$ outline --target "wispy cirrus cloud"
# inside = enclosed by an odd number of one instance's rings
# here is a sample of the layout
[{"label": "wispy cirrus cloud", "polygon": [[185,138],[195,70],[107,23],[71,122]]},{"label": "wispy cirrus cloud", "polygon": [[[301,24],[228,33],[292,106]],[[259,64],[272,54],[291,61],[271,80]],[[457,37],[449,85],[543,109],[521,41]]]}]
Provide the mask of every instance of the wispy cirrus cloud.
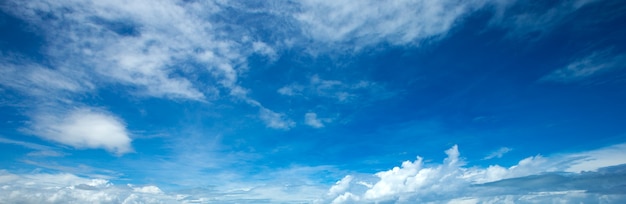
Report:
[{"label": "wispy cirrus cloud", "polygon": [[563,83],[570,83],[580,81],[604,73],[619,69],[623,69],[626,62],[626,54],[614,54],[607,50],[594,52],[584,57],[575,60],[564,67],[556,70],[540,79],[543,81],[549,81]]},{"label": "wispy cirrus cloud", "polygon": [[[274,61],[277,57],[276,49],[251,34],[241,25],[231,24],[216,20],[215,15],[222,15],[222,8],[228,5],[212,2],[181,2],[165,0],[157,2],[137,1],[132,3],[121,1],[93,2],[89,3],[69,0],[52,2],[42,1],[11,2],[2,5],[2,9],[29,24],[33,31],[41,34],[46,41],[41,50],[46,59],[45,64],[31,60],[4,60],[0,65],[4,67],[0,84],[29,93],[39,99],[45,98],[64,99],[63,103],[74,103],[73,97],[62,97],[61,93],[49,91],[53,89],[63,91],[70,94],[83,93],[114,86],[122,85],[126,93],[142,97],[153,97],[178,100],[207,101],[223,96],[255,102],[260,111],[259,117],[266,121],[269,112],[257,101],[246,95],[246,88],[239,86],[239,76],[247,70],[247,57],[253,54],[258,54]],[[240,32],[225,34],[233,29]],[[27,71],[18,68],[27,66]],[[57,30],[58,26],[66,29]],[[278,126],[268,125],[273,128]]]},{"label": "wispy cirrus cloud", "polygon": [[34,150],[34,151],[27,154],[26,156],[33,157],[57,157],[64,156],[65,154],[56,148],[44,145],[29,142],[10,139],[2,137],[0,137],[0,143],[15,145],[21,146],[29,149]]},{"label": "wispy cirrus cloud", "polygon": [[294,122],[288,118],[285,114],[277,113],[273,111],[266,108],[261,107],[260,110],[260,119],[264,122],[265,122],[268,127],[276,129],[280,129],[287,130],[295,126],[295,122]]},{"label": "wispy cirrus cloud", "polygon": [[368,98],[374,100],[377,98],[384,98],[387,94],[383,86],[373,82],[362,80],[357,82],[351,83],[335,80],[323,79],[318,75],[314,75],[309,78],[309,84],[303,85],[296,83],[284,86],[278,89],[277,92],[282,95],[289,96],[318,97],[333,99],[340,103],[347,103],[360,98],[365,98],[365,95],[372,95]]},{"label": "wispy cirrus cloud", "polygon": [[505,154],[509,152],[513,150],[512,149],[507,147],[502,147],[497,150],[491,153],[484,158],[483,159],[487,160],[495,158],[502,158],[504,154]]},{"label": "wispy cirrus cloud", "polygon": [[306,36],[324,43],[345,43],[354,50],[380,43],[387,43],[397,45],[418,44],[422,41],[443,36],[459,21],[469,14],[485,6],[488,1],[398,1],[391,3],[382,3],[375,1],[361,1],[357,2],[337,1],[301,1],[301,12],[294,15],[301,24]]}]

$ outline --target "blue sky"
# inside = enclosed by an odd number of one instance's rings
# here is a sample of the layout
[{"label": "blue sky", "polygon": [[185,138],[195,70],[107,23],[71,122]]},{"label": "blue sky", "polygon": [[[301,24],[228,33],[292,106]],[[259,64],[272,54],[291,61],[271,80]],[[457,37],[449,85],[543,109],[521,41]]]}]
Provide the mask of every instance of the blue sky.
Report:
[{"label": "blue sky", "polygon": [[626,150],[626,26],[626,3],[615,0],[591,0],[535,2],[509,0],[377,1],[130,1],[13,1],[0,2],[0,195],[0,201],[34,203],[137,203],[494,203],[579,202],[602,203],[626,202],[625,178]]}]

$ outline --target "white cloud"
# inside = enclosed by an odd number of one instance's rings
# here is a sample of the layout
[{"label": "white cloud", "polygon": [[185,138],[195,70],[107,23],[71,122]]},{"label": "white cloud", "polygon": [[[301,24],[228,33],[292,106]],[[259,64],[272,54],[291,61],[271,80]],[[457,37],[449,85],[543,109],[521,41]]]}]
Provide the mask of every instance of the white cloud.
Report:
[{"label": "white cloud", "polygon": [[259,116],[260,118],[268,127],[276,129],[282,129],[287,130],[295,126],[295,122],[287,118],[284,114],[278,113],[275,112],[269,109],[261,107],[260,110]]},{"label": "white cloud", "polygon": [[486,160],[496,158],[502,158],[504,154],[509,152],[513,149],[506,147],[501,147],[501,148],[491,153],[484,158]]},{"label": "white cloud", "polygon": [[509,29],[508,36],[522,38],[526,41],[535,40],[540,38],[553,30],[560,24],[572,19],[571,16],[577,11],[585,6],[598,1],[599,0],[575,0],[561,1],[555,4],[545,4],[545,2],[517,1],[513,0],[507,0],[503,1],[494,1],[496,7],[496,14],[491,23],[498,26],[504,27]]},{"label": "white cloud", "polygon": [[52,147],[38,144],[29,142],[14,140],[1,137],[0,138],[0,143],[10,144],[15,145],[21,146],[25,148],[31,149],[36,151],[28,153],[27,156],[34,157],[60,157],[65,155],[65,153],[59,151]]},{"label": "white cloud", "polygon": [[45,113],[35,116],[30,132],[45,139],[78,148],[101,148],[119,155],[132,152],[131,141],[124,123],[118,118],[104,111],[90,108],[78,108],[61,115],[57,115],[49,113]]},{"label": "white cloud", "polygon": [[574,160],[570,166],[565,171],[572,172],[595,171],[603,167],[626,163],[626,144],[617,144],[609,147],[591,151],[582,153],[578,153],[566,155],[563,156],[563,160]]},{"label": "white cloud", "polygon": [[293,84],[287,85],[277,90],[279,94],[287,96],[296,96],[303,95],[307,97],[310,96],[314,96],[334,99],[338,102],[345,103],[358,99],[366,98],[370,100],[376,100],[376,99],[388,97],[389,93],[381,85],[368,81],[360,81],[353,83],[349,83],[336,80],[331,80],[323,79],[317,75],[311,76],[307,85]]},{"label": "white cloud", "polygon": [[147,186],[139,187],[133,187],[132,185],[128,185],[134,190],[132,191],[141,193],[156,194],[162,194],[163,192],[161,189],[156,186],[151,185]]},{"label": "white cloud", "polygon": [[[49,174],[45,173],[30,173],[16,174],[0,169],[0,200],[9,203],[268,203],[312,203],[324,193],[324,189],[313,185],[288,185],[274,184],[265,182],[261,184],[235,184],[231,182],[212,188],[203,188],[185,189],[167,192],[155,185],[135,185],[131,184],[119,185],[109,180],[88,178],[66,173]],[[298,170],[294,173],[304,173]]]},{"label": "white cloud", "polygon": [[[147,186],[134,188],[130,188],[123,186],[116,186],[107,180],[101,179],[89,179],[70,174],[12,174],[4,170],[0,170],[0,201],[11,203],[172,203],[178,201],[172,196],[167,196],[160,193],[155,193],[156,190],[160,191],[156,186]],[[149,189],[145,192],[142,190],[137,191],[136,189]]]},{"label": "white cloud", "polygon": [[32,97],[45,98],[45,100],[61,100],[69,93],[77,93],[89,91],[94,88],[94,85],[79,74],[67,69],[59,69],[55,70],[15,57],[0,56],[0,80],[0,84],[17,90]]},{"label": "white cloud", "polygon": [[[19,1],[3,5],[2,9],[31,24],[46,40],[43,53],[54,70],[71,69],[75,74],[70,76],[82,75],[89,76],[95,81],[105,83],[98,85],[117,84],[126,85],[135,88],[135,94],[157,97],[196,100],[216,97],[219,86],[228,91],[236,89],[239,75],[247,69],[247,57],[257,52],[272,59],[277,58],[276,49],[248,34],[243,25],[231,24],[226,25],[219,21],[212,21],[215,15],[222,15],[221,8],[229,6],[208,2],[182,2],[166,0],[155,1],[125,1],[85,2],[69,0],[52,2],[38,1]],[[194,76],[200,73],[213,77],[213,80],[196,81]],[[76,87],[71,84],[55,84],[55,86]]]},{"label": "white cloud", "polygon": [[433,1],[423,0],[417,1],[405,0],[383,3],[376,1],[327,1],[307,0],[301,2],[301,13],[296,14],[295,18],[300,21],[305,32],[310,38],[326,43],[347,43],[358,48],[379,43],[388,43],[396,45],[401,45],[415,43],[446,34],[456,22],[460,20],[468,14],[484,6],[486,1]]},{"label": "white cloud", "polygon": [[316,128],[321,128],[325,126],[324,123],[328,123],[332,121],[332,119],[328,118],[318,118],[317,114],[313,112],[309,112],[305,114],[305,124],[307,124],[309,126]]},{"label": "white cloud", "polygon": [[265,43],[258,41],[252,44],[254,52],[256,52],[258,53],[266,56],[272,60],[275,60],[277,57],[278,56],[276,52],[273,48],[269,46]]},{"label": "white cloud", "polygon": [[17,145],[27,148],[35,150],[45,151],[53,148],[46,146],[38,144],[27,142],[9,139],[8,138],[0,137],[0,143],[10,144]]},{"label": "white cloud", "polygon": [[331,187],[327,195],[331,197],[334,197],[340,194],[345,192],[348,188],[353,178],[351,175],[347,175],[342,179],[341,180],[336,182],[336,184]]},{"label": "white cloud", "polygon": [[540,79],[546,81],[551,81],[565,83],[578,81],[609,71],[616,69],[624,68],[624,63],[626,63],[626,55],[623,54],[619,55],[612,55],[609,51],[605,50],[606,51],[598,51],[580,59],[573,61],[564,68],[558,69]]},{"label": "white cloud", "polygon": [[450,149],[446,151],[447,157],[442,164],[426,164],[420,156],[414,162],[406,161],[400,166],[368,176],[363,175],[346,177],[330,188],[328,195],[335,195],[326,200],[334,203],[371,202],[422,203],[429,202],[442,203],[457,202],[478,203],[509,202],[585,202],[626,201],[626,194],[622,193],[615,194],[619,187],[626,184],[622,179],[626,161],[619,158],[626,158],[626,144],[620,144],[597,150],[565,155],[556,155],[549,157],[536,156],[523,159],[516,165],[507,168],[497,165],[493,165],[486,168],[480,167],[464,167],[464,163],[460,158],[460,154],[456,145]]},{"label": "white cloud", "polygon": [[304,88],[305,87],[295,84],[291,84],[293,85],[284,86],[277,90],[277,92],[281,94],[281,95],[292,96],[300,94],[300,92],[302,92]]}]

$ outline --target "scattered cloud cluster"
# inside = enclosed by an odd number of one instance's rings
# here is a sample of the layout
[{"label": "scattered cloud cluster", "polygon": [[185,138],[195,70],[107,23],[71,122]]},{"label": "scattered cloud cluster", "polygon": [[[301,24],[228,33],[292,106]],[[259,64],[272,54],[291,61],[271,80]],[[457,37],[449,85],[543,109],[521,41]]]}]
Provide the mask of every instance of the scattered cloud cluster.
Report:
[{"label": "scattered cloud cluster", "polygon": [[13,174],[4,170],[0,170],[0,201],[11,203],[123,203],[127,204],[134,203],[170,203],[177,202],[176,198],[165,195],[158,187],[149,185],[145,186],[135,187],[131,185],[125,186],[115,185],[109,181],[104,179],[90,179],[81,177],[71,174],[49,174],[43,173],[21,174]]},{"label": "scattered cloud cluster", "polygon": [[376,92],[375,94],[379,94],[378,92],[382,92],[383,87],[375,83],[367,81],[361,81],[354,83],[348,83],[337,80],[329,80],[320,78],[317,74],[309,78],[309,84],[303,85],[296,83],[285,86],[277,90],[279,94],[287,96],[314,96],[334,99],[338,102],[342,103],[351,101],[364,96],[360,96],[358,92]]},{"label": "scattered cloud cluster", "polygon": [[0,201],[11,203],[122,203],[126,204],[137,203],[255,203],[261,202],[298,203],[314,201],[324,190],[318,186],[286,186],[265,184],[251,187],[238,187],[225,190],[221,187],[183,189],[170,192],[166,192],[154,185],[115,184],[110,180],[98,178],[87,178],[65,173],[54,174],[46,173],[36,173],[15,174],[4,170],[0,170]]},{"label": "scattered cloud cluster", "polygon": [[[366,203],[373,202],[420,203],[433,202],[437,203],[460,202],[466,203],[529,202],[549,203],[554,202],[581,202],[610,203],[626,201],[626,196],[623,191],[626,161],[620,160],[611,160],[606,158],[618,158],[626,156],[626,145],[622,144],[598,150],[568,155],[556,155],[551,157],[535,156],[520,160],[518,164],[507,168],[497,165],[492,165],[486,168],[480,167],[466,167],[456,145],[446,151],[447,157],[441,164],[429,164],[424,162],[423,158],[419,157],[414,161],[406,161],[400,166],[387,171],[378,172],[373,175],[350,175],[345,177],[330,188],[326,196],[328,202],[339,203]],[[575,168],[582,165],[586,168]]]},{"label": "scattered cloud cluster", "polygon": [[548,203],[556,202],[577,203],[617,203],[626,201],[623,187],[626,183],[626,161],[605,158],[626,158],[626,143],[596,150],[571,154],[554,155],[549,157],[539,156],[528,157],[509,167],[494,165],[486,167],[467,167],[456,145],[445,151],[447,156],[441,164],[430,163],[419,157],[414,161],[406,161],[400,166],[373,174],[359,174],[347,175],[325,191],[324,185],[303,179],[302,175],[311,176],[323,171],[328,171],[328,167],[296,167],[271,173],[272,182],[253,183],[226,183],[222,186],[165,191],[154,185],[115,184],[109,180],[101,178],[87,178],[66,173],[55,174],[36,172],[16,174],[0,169],[0,199],[12,203],[77,203],[90,202],[111,203],[247,203],[270,202],[295,203],[362,203],[383,202],[406,203]]}]

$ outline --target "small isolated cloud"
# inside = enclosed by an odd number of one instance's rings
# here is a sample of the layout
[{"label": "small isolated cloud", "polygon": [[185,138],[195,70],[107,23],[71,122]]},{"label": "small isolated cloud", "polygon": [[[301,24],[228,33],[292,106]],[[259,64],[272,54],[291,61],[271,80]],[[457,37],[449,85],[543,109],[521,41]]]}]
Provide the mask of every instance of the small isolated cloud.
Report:
[{"label": "small isolated cloud", "polygon": [[294,85],[290,85],[282,87],[276,91],[279,93],[279,94],[288,96],[292,96],[296,95],[301,94],[304,88],[303,86],[292,84]]},{"label": "small isolated cloud", "polygon": [[576,82],[591,77],[610,71],[617,69],[624,68],[626,61],[626,55],[623,54],[619,55],[613,55],[608,50],[595,52],[587,56],[572,62],[565,67],[554,71],[540,79],[543,81],[550,81],[564,83]]},{"label": "small isolated cloud", "polygon": [[30,131],[35,135],[51,141],[81,149],[88,148],[101,148],[115,154],[120,155],[133,151],[131,145],[131,139],[122,120],[104,111],[90,108],[80,108],[72,110],[65,114],[59,115],[44,113],[36,116]]},{"label": "small isolated cloud", "polygon": [[332,122],[331,121],[331,119],[327,118],[318,118],[317,114],[313,112],[310,112],[305,114],[305,124],[307,124],[309,126],[316,128],[321,128],[325,126],[324,123]]},{"label": "small isolated cloud", "polygon": [[295,122],[291,121],[293,120],[288,119],[286,115],[281,113],[277,113],[269,109],[261,107],[259,115],[260,119],[267,125],[265,126],[276,129],[280,129],[287,130],[295,126]]},{"label": "small isolated cloud", "polygon": [[[626,193],[622,190],[626,183],[625,176],[626,161],[617,158],[626,158],[626,143],[592,151],[565,155],[556,155],[551,157],[533,156],[522,160],[510,167],[504,167],[497,165],[492,165],[488,167],[466,167],[456,145],[446,151],[447,157],[441,164],[427,164],[420,156],[414,161],[404,161],[401,166],[369,175],[356,175],[346,176],[329,189],[326,201],[334,203],[376,203],[380,202],[407,203],[500,203],[504,202],[515,203],[520,202],[543,203],[563,202],[570,203],[613,203],[626,201]],[[578,171],[582,168],[574,168],[582,165],[586,171]]]},{"label": "small isolated cloud", "polygon": [[502,158],[504,154],[509,152],[513,149],[506,147],[501,147],[501,148],[491,153],[484,158],[486,160],[496,158]]}]

